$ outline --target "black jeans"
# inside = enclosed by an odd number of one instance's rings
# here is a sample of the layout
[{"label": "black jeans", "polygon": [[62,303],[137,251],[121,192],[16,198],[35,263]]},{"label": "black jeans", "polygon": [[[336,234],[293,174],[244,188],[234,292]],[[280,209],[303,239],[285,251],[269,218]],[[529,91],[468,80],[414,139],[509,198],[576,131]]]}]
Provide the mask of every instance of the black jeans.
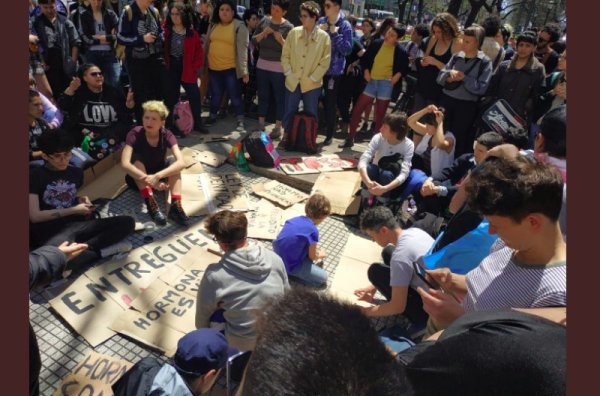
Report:
[{"label": "black jeans", "polygon": [[127,69],[132,89],[134,93],[136,121],[138,125],[142,125],[142,117],[143,115],[142,104],[150,100],[165,100],[169,91],[169,77],[162,57],[158,55],[153,55],[145,59],[137,59],[129,57],[126,59],[127,63]]},{"label": "black jeans", "polygon": [[326,132],[326,138],[332,138],[335,132],[337,117],[337,100],[340,81],[340,76],[330,76],[326,75],[323,79],[323,88],[325,93],[324,97]]},{"label": "black jeans", "polygon": [[[373,263],[368,270],[368,279],[387,300],[391,301],[392,291],[390,284],[390,268],[391,256],[396,246],[388,245],[382,252],[383,264],[379,263]],[[402,315],[406,316],[413,324],[426,324],[428,317],[427,313],[423,309],[423,304],[420,296],[413,288],[408,287],[406,306]]]},{"label": "black jeans", "polygon": [[340,77],[339,84],[339,88],[337,98],[337,102],[342,122],[349,124],[351,115],[350,107],[356,103],[360,94],[362,91],[362,76],[347,75],[347,74]]},{"label": "black jeans", "polygon": [[455,135],[456,139],[455,158],[458,158],[460,155],[473,152],[473,145],[475,133],[474,124],[478,111],[478,104],[474,101],[461,100],[453,98],[443,93],[440,103],[445,109],[444,122],[444,127]]}]

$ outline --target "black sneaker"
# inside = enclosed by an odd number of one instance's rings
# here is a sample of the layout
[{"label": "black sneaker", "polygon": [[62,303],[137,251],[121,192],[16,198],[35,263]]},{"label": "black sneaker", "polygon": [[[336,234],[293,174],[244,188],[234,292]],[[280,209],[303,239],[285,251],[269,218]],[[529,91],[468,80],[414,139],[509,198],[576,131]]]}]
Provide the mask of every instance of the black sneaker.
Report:
[{"label": "black sneaker", "polygon": [[208,134],[209,132],[207,128],[203,125],[201,125],[198,127],[193,129],[202,134]]},{"label": "black sneaker", "polygon": [[204,126],[208,127],[213,126],[216,122],[217,121],[216,117],[212,116],[210,116],[203,122]]},{"label": "black sneaker", "polygon": [[168,218],[176,223],[186,227],[188,227],[190,223],[190,219],[185,213],[181,205],[181,201],[179,199],[172,202],[168,215]]},{"label": "black sneaker", "polygon": [[166,219],[165,215],[161,212],[160,208],[156,200],[153,196],[151,196],[147,198],[146,197],[145,201],[148,212],[154,222],[158,225],[162,226],[166,225]]},{"label": "black sneaker", "polygon": [[352,140],[348,138],[344,141],[344,143],[337,146],[340,148],[349,148],[353,147],[354,144]]},{"label": "black sneaker", "polygon": [[332,137],[329,137],[325,139],[323,143],[323,146],[328,146],[332,144]]}]

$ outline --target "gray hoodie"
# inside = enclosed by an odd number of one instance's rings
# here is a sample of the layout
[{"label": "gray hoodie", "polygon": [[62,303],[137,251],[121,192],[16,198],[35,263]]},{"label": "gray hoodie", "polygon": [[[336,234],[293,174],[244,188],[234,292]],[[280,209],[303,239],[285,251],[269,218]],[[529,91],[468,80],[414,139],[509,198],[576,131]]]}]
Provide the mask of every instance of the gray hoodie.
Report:
[{"label": "gray hoodie", "polygon": [[214,311],[220,308],[225,310],[224,316],[226,323],[225,334],[230,344],[242,350],[253,349],[256,337],[254,325],[257,313],[269,299],[282,295],[289,287],[287,275],[282,259],[263,245],[251,245],[224,254],[219,263],[208,266],[201,281],[197,297],[196,328],[209,327],[210,317]]}]

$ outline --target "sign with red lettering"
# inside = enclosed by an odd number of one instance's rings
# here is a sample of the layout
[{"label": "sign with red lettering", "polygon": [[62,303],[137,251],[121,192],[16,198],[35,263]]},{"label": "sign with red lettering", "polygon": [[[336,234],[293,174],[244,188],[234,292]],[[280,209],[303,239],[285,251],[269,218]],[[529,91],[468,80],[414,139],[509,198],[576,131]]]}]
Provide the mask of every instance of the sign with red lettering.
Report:
[{"label": "sign with red lettering", "polygon": [[121,376],[133,366],[133,364],[125,360],[91,351],[63,380],[52,396],[74,396],[79,395],[94,396],[98,396],[102,395],[107,396],[113,394],[111,387]]}]

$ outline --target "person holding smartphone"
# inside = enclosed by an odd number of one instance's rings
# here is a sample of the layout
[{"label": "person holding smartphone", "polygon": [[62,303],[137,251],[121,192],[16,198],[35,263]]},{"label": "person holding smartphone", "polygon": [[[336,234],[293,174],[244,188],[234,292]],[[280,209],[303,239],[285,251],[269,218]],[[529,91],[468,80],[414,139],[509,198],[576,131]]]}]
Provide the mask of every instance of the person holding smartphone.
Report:
[{"label": "person holding smartphone", "polygon": [[427,314],[423,311],[421,299],[415,289],[419,286],[425,286],[424,282],[414,274],[413,264],[417,259],[426,254],[434,242],[433,238],[424,231],[417,228],[401,229],[393,213],[388,207],[378,206],[364,211],[360,220],[360,228],[376,243],[385,248],[382,254],[384,263],[375,263],[370,266],[368,272],[368,277],[372,285],[355,291],[355,295],[362,301],[373,302],[376,290],[385,296],[387,302],[380,305],[360,308],[365,315],[376,317],[403,314],[416,326],[424,325],[427,319]]}]

